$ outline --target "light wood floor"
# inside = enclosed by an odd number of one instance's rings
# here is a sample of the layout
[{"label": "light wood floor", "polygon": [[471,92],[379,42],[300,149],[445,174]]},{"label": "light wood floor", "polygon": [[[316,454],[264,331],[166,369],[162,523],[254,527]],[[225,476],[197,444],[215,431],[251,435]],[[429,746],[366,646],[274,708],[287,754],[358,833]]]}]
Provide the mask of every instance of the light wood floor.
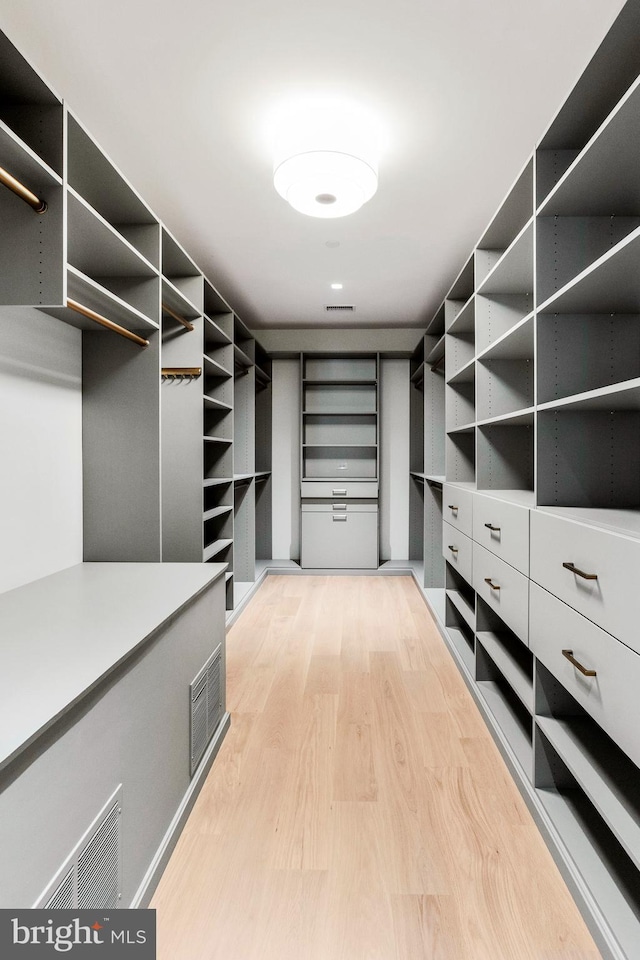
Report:
[{"label": "light wood floor", "polygon": [[233,724],[153,899],[158,921],[158,960],[575,960],[595,960],[600,956],[410,577],[323,577],[269,576],[228,636],[228,702]]}]

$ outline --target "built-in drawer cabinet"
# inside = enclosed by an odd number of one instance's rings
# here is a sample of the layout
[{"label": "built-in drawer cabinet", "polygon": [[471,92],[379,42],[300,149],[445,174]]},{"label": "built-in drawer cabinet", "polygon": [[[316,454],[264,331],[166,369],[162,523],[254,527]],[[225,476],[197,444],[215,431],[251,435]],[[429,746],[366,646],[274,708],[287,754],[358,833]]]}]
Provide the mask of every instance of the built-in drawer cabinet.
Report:
[{"label": "built-in drawer cabinet", "polygon": [[334,503],[330,502],[323,507],[317,504],[315,509],[304,509],[309,505],[303,505],[301,539],[301,567],[306,568],[335,568],[339,569],[378,568],[378,516],[377,505],[371,505],[365,510],[333,510]]},{"label": "built-in drawer cabinet", "polygon": [[528,643],[528,606],[529,580],[505,561],[491,553],[479,544],[473,542],[473,585],[476,592],[514,632],[524,643]]},{"label": "built-in drawer cabinet", "polygon": [[464,579],[470,584],[472,583],[472,567],[473,543],[471,539],[447,522],[443,520],[442,550],[443,555],[453,568],[457,570]]},{"label": "built-in drawer cabinet", "polygon": [[529,573],[529,508],[477,493],[473,497],[473,539],[478,543],[513,566],[527,577]]},{"label": "built-in drawer cabinet", "polygon": [[469,537],[472,537],[473,530],[472,525],[473,492],[451,484],[443,484],[443,518],[454,527]]},{"label": "built-in drawer cabinet", "polygon": [[539,510],[532,510],[531,515],[531,579],[601,627],[640,653],[640,591],[638,587],[638,574],[640,570],[640,540],[581,523]]},{"label": "built-in drawer cabinet", "polygon": [[640,740],[637,733],[640,728],[640,656],[564,603],[537,585],[531,583],[530,645],[534,654],[578,702],[636,764],[640,766]]}]

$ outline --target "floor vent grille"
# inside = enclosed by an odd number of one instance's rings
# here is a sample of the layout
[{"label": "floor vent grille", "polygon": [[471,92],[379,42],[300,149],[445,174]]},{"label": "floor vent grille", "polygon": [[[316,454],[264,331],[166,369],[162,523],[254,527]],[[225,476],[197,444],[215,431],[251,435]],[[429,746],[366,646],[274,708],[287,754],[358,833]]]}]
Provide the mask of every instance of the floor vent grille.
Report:
[{"label": "floor vent grille", "polygon": [[118,908],[121,896],[121,850],[122,785],[120,785],[105,805],[34,906],[49,909]]},{"label": "floor vent grille", "polygon": [[224,708],[224,699],[222,661],[222,647],[220,644],[198,673],[190,685],[190,705],[191,709],[190,742],[191,774],[193,775],[221,719]]}]

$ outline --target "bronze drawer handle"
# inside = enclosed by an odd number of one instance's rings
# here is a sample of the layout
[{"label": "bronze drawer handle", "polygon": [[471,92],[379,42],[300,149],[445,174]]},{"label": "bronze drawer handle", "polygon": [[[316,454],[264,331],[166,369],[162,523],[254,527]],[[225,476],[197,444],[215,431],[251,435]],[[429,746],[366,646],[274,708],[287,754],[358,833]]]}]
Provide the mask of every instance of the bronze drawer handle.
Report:
[{"label": "bronze drawer handle", "polygon": [[459,551],[459,549],[452,545],[449,545],[448,548],[452,553],[457,554]]},{"label": "bronze drawer handle", "polygon": [[491,578],[485,578],[485,582],[489,585],[492,590],[498,591],[500,590],[500,586],[494,583]]},{"label": "bronze drawer handle", "polygon": [[346,522],[348,518],[347,515],[333,515],[332,518],[333,522]]},{"label": "bronze drawer handle", "polygon": [[581,578],[588,580],[597,580],[598,576],[595,574],[590,574],[583,571],[575,567],[575,565],[571,562],[563,562],[562,566]]},{"label": "bronze drawer handle", "polygon": [[594,677],[597,675],[595,670],[588,669],[573,657],[573,651],[568,649],[562,649],[562,655],[585,676],[590,677]]},{"label": "bronze drawer handle", "polygon": [[485,523],[484,526],[493,532],[500,532],[501,528],[499,527],[493,526],[493,525],[489,523]]},{"label": "bronze drawer handle", "polygon": [[335,496],[346,496],[347,492],[346,488],[341,488],[339,489],[332,489],[332,495]]},{"label": "bronze drawer handle", "polygon": [[448,507],[451,511],[456,512],[458,512],[458,506],[456,505],[449,504]]}]

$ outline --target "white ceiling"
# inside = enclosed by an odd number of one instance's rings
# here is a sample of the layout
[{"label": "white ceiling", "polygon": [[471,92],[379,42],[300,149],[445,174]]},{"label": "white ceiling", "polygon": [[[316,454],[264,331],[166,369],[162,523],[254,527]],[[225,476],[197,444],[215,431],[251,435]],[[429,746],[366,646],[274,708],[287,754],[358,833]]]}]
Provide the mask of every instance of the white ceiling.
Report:
[{"label": "white ceiling", "polygon": [[[100,0],[0,0],[0,27],[53,86],[249,326],[256,327],[327,325],[326,303],[353,303],[356,308],[349,326],[420,326],[430,317],[537,141],[624,3],[620,0],[277,0]],[[388,134],[377,195],[353,217],[318,221],[295,212],[273,191],[268,119],[286,101],[306,95],[348,97],[374,111]],[[342,292],[331,292],[330,282],[343,282]]]}]

